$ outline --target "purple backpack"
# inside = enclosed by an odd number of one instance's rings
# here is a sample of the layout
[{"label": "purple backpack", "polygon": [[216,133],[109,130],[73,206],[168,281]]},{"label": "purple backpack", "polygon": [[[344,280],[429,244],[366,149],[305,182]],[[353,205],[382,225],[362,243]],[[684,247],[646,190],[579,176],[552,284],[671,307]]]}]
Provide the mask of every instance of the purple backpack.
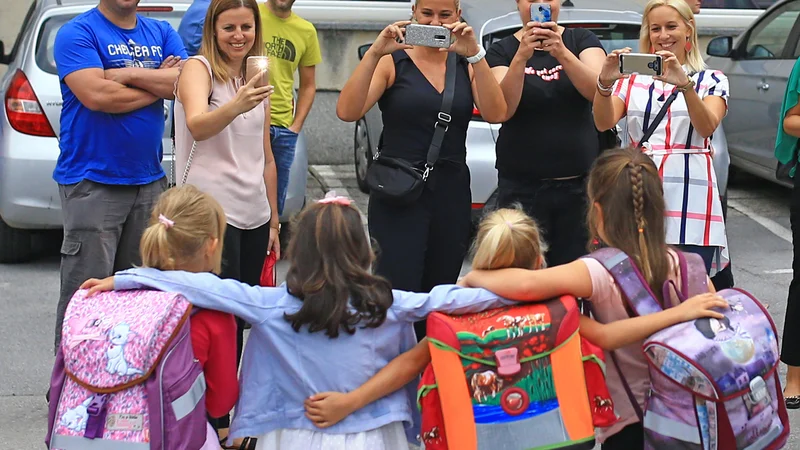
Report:
[{"label": "purple backpack", "polygon": [[58,352],[51,380],[51,402],[49,407],[48,432],[45,442],[50,449],[74,450],[123,448],[133,450],[195,450],[204,445],[207,432],[207,420],[205,406],[205,381],[201,367],[193,353],[189,320],[193,307],[179,294],[154,291],[137,290],[99,293],[87,298],[86,291],[78,291],[71,300],[65,314],[62,342]]},{"label": "purple backpack", "polygon": [[[708,318],[678,324],[655,333],[644,342],[643,350],[649,366],[651,386],[644,412],[639,406],[623,376],[622,381],[635,410],[644,426],[645,449],[749,450],[780,449],[786,444],[789,434],[789,423],[777,369],[779,358],[776,328],[767,310],[751,294],[739,289],[727,289],[717,293],[731,306],[723,312],[725,318],[720,320]],[[614,278],[631,312],[640,316],[662,311],[662,307],[630,258],[618,249],[604,248],[589,255],[602,263]],[[669,298],[670,289],[674,287],[680,301],[708,291],[705,265],[698,255],[678,252],[682,279],[680,289],[670,281],[663,288],[664,299]]]}]

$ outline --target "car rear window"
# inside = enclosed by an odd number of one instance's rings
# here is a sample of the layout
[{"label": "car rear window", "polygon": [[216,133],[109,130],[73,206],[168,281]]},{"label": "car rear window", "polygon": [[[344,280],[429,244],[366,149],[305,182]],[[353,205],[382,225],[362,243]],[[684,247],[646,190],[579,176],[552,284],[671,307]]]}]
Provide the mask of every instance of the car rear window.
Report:
[{"label": "car rear window", "polygon": [[[640,25],[618,24],[607,24],[597,23],[595,24],[564,24],[565,27],[574,28],[579,27],[589,29],[597,35],[606,52],[621,48],[630,47],[636,51],[638,48],[639,31]],[[492,34],[484,39],[484,46],[488,47],[492,44],[516,32],[520,28],[514,28],[500,31]]]},{"label": "car rear window", "polygon": [[[68,15],[57,15],[45,20],[41,28],[35,54],[36,61],[41,70],[53,74],[57,74],[53,51],[55,38],[61,27],[77,15],[72,14]],[[183,11],[159,11],[157,12],[139,12],[141,16],[149,17],[158,20],[166,20],[176,31],[183,15]]]}]

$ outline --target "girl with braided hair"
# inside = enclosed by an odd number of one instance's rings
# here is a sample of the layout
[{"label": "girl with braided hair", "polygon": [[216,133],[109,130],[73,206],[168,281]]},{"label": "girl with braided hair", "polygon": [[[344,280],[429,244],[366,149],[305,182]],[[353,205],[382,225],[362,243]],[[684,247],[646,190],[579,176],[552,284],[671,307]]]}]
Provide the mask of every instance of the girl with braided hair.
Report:
[{"label": "girl with braided hair", "polygon": [[[670,298],[662,298],[662,287],[666,281],[674,281],[678,286],[685,275],[680,273],[678,253],[666,243],[664,218],[665,208],[664,193],[658,170],[650,157],[635,149],[617,149],[604,152],[597,160],[589,175],[587,190],[589,203],[588,226],[592,240],[589,246],[602,245],[616,248],[626,253],[635,263],[661,304],[671,307],[680,303],[673,293]],[[601,263],[587,256],[565,265],[539,270],[529,270],[517,268],[496,270],[472,270],[460,283],[472,287],[482,287],[510,300],[542,300],[564,295],[571,295],[591,301],[595,320],[605,324],[629,318],[621,293],[614,280]],[[643,448],[643,429],[615,366],[607,365],[607,381],[619,422],[611,427],[599,430],[598,438],[604,450],[615,449],[634,450]],[[627,382],[640,407],[644,410],[646,393],[650,386],[647,364],[639,342],[616,349],[615,355]],[[714,293],[713,284],[709,281],[709,293]],[[655,319],[652,314],[644,317]]]}]

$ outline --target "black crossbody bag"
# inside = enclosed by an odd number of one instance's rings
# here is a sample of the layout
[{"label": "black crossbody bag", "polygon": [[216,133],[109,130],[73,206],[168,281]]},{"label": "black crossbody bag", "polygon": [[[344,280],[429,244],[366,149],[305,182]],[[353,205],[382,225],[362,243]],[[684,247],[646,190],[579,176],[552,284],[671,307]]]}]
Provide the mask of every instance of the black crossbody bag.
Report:
[{"label": "black crossbody bag", "polygon": [[457,57],[456,53],[450,53],[447,59],[446,76],[441,108],[434,126],[435,132],[428,151],[424,168],[420,169],[404,159],[383,156],[379,150],[373,157],[373,161],[368,170],[365,181],[370,190],[370,194],[388,202],[400,205],[407,205],[413,203],[419,199],[424,189],[425,184],[438,159],[443,141],[451,120],[450,112],[453,104],[457,67]]}]

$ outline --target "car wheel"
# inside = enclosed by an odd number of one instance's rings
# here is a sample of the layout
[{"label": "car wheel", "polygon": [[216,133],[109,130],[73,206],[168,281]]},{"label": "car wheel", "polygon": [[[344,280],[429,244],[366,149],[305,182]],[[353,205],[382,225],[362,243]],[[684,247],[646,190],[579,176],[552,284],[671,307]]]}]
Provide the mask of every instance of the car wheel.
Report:
[{"label": "car wheel", "polygon": [[364,193],[369,194],[369,189],[366,183],[366,177],[367,171],[372,161],[372,155],[371,148],[366,120],[363,118],[357,121],[354,134],[354,161],[356,178],[359,189]]},{"label": "car wheel", "polygon": [[0,219],[0,263],[15,263],[29,261],[33,256],[33,238],[31,232],[12,228]]}]

